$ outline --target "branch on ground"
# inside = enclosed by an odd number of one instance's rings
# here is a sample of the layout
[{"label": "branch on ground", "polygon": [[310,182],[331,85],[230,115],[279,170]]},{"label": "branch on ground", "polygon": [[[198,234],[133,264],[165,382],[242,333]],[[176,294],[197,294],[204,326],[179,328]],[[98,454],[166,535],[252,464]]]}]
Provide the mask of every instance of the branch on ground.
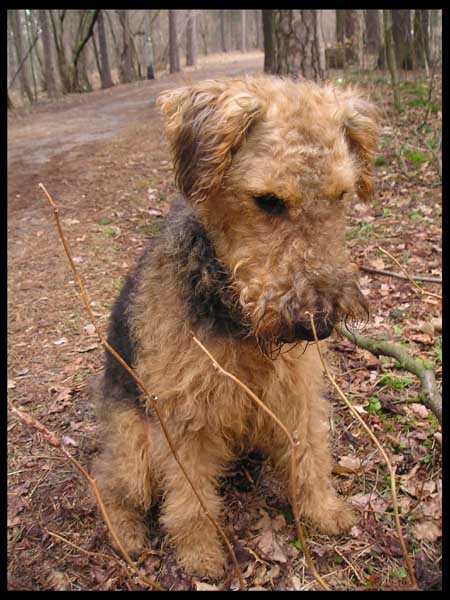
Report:
[{"label": "branch on ground", "polygon": [[412,358],[406,350],[393,342],[366,337],[348,330],[345,325],[339,324],[336,328],[342,335],[360,347],[367,350],[376,356],[382,355],[391,357],[397,360],[401,368],[415,374],[421,380],[421,391],[419,395],[420,401],[435,414],[440,424],[442,424],[442,398],[437,386],[434,371],[426,366],[425,362],[421,359]]}]

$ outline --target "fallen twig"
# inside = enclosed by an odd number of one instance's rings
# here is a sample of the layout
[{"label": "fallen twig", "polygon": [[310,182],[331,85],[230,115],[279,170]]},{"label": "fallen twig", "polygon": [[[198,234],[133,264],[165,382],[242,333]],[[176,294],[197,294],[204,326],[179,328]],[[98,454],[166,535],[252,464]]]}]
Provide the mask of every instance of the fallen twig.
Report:
[{"label": "fallen twig", "polygon": [[315,326],[313,315],[309,313],[310,321],[320,359],[326,374],[331,383],[347,406],[353,415],[360,423],[374,443],[385,461],[390,475],[391,492],[395,523],[402,552],[407,567],[410,580],[412,585],[415,590],[419,589],[403,536],[401,526],[398,509],[395,475],[395,467],[393,467],[387,454],[374,434],[349,401],[331,374],[329,370],[328,366],[323,357]]},{"label": "fallen twig", "polygon": [[441,425],[442,423],[442,399],[437,386],[434,373],[431,369],[426,368],[423,360],[412,358],[405,349],[391,342],[366,337],[348,330],[345,325],[341,324],[335,328],[345,337],[359,346],[367,350],[376,356],[383,355],[392,357],[396,359],[402,368],[418,376],[421,382],[421,388],[420,399],[424,405],[434,413]]},{"label": "fallen twig", "polygon": [[83,302],[89,314],[92,323],[103,347],[109,351],[113,356],[130,375],[134,380],[142,391],[147,397],[159,421],[171,451],[175,459],[201,506],[206,516],[216,529],[226,545],[231,557],[241,588],[245,589],[245,583],[233,549],[223,529],[211,514],[193,483],[184,466],[180,460],[177,452],[171,440],[167,427],[156,402],[157,396],[150,394],[146,387],[136,373],[110,345],[104,337],[98,327],[92,310],[90,306],[89,298],[77,269],[72,259],[71,254],[59,221],[59,210],[57,206],[43,184],[39,182],[39,187],[44,191],[51,206],[52,206],[57,228],[66,254],[80,289],[82,296]]},{"label": "fallen twig", "polygon": [[161,591],[165,591],[161,585],[141,574],[126,551],[116,533],[111,523],[106,509],[95,481],[77,459],[74,458],[64,445],[56,434],[48,430],[42,423],[32,416],[17,409],[12,402],[8,398],[8,404],[11,410],[22,422],[40,432],[48,443],[54,447],[59,448],[65,455],[91,487],[94,493],[96,500],[105,522],[116,544],[119,551],[134,574],[138,576],[141,581],[153,588]]},{"label": "fallen twig", "polygon": [[436,298],[442,300],[442,295],[436,294],[423,289],[421,286],[419,286],[409,274],[405,267],[391,254],[380,246],[378,246],[378,249],[385,254],[394,261],[405,274],[406,277],[419,292],[424,295],[428,295]]},{"label": "fallen twig", "polygon": [[359,268],[363,271],[370,273],[388,276],[404,280],[408,280],[412,279],[416,281],[422,281],[426,282],[442,284],[442,278],[438,277],[426,276],[413,275],[410,277],[394,272],[386,270],[377,269],[370,267],[362,266]]}]

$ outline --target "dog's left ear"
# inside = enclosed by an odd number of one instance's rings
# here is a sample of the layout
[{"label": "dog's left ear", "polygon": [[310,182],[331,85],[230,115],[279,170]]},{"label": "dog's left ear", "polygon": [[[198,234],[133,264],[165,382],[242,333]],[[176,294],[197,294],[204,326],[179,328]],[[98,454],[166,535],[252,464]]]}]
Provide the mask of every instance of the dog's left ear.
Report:
[{"label": "dog's left ear", "polygon": [[351,151],[355,156],[357,160],[359,168],[359,176],[357,184],[357,193],[359,197],[365,200],[370,199],[373,195],[374,189],[373,164],[377,148],[379,128],[379,112],[375,105],[368,101],[362,98],[352,90],[343,94],[343,101],[341,105],[344,130]]},{"label": "dog's left ear", "polygon": [[181,192],[194,203],[201,202],[219,189],[224,175],[231,162],[233,155],[239,147],[250,127],[262,112],[262,103],[246,86],[244,81],[210,80],[191,86],[168,91],[160,95],[157,102],[165,118],[165,126],[173,154],[176,182]]}]

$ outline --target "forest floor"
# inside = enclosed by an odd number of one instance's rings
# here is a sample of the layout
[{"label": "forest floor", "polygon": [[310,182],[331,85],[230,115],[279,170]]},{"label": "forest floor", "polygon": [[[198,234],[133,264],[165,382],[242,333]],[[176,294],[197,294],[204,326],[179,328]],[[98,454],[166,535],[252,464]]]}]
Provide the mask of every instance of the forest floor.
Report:
[{"label": "forest floor", "polygon": [[[58,204],[65,234],[90,296],[92,308],[101,328],[105,330],[112,301],[148,237],[158,231],[175,191],[171,163],[154,99],[161,90],[208,77],[262,72],[262,53],[210,57],[196,68],[177,75],[161,74],[156,81],[142,81],[8,112],[8,394],[15,407],[41,420],[88,470],[97,449],[95,416],[85,388],[90,377],[101,369],[103,351],[93,331],[56,230],[51,209],[37,183],[42,182]],[[404,112],[394,113],[387,74],[331,72],[330,78],[338,83],[357,83],[381,106],[383,115],[381,142],[376,162],[377,190],[375,201],[365,204],[355,198],[349,208],[347,238],[351,257],[361,268],[361,287],[370,300],[371,316],[363,334],[400,343],[413,356],[431,361],[440,381],[442,350],[440,300],[417,292],[409,281],[367,272],[364,268],[401,272],[378,247],[388,250],[414,275],[441,275],[441,182],[440,177],[441,79],[435,75],[432,88],[421,73],[403,74],[401,89]],[[115,553],[88,486],[60,451],[46,444],[41,434],[24,426],[14,414],[8,422],[8,587],[12,590],[138,590],[147,588]],[[439,589],[441,568],[441,429],[435,416],[418,399],[420,384],[414,375],[396,368],[394,359],[373,356],[334,333],[327,356],[339,383],[382,443],[396,467],[401,524],[421,589]],[[332,589],[405,589],[409,582],[393,520],[388,471],[369,438],[328,385],[327,392],[333,404],[333,446],[335,485],[359,513],[358,523],[349,533],[336,537],[323,536],[306,524],[307,540],[315,566]],[[282,590],[319,589],[306,565],[289,506],[278,499],[270,465],[250,455],[223,482],[226,532],[232,540],[248,589]],[[149,550],[142,558],[140,571],[169,589],[237,589],[233,573],[220,583],[188,578],[178,567],[157,520],[151,520]],[[423,283],[424,289],[440,294],[439,284]]]}]

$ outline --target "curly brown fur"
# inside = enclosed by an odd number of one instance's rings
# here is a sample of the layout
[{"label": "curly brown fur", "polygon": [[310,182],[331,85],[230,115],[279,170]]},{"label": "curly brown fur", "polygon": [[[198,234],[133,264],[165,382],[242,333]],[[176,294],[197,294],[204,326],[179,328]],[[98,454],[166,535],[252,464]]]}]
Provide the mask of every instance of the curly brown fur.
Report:
[{"label": "curly brown fur", "polygon": [[[288,478],[289,444],[275,423],[253,405],[243,391],[227,378],[220,377],[210,361],[192,341],[191,330],[206,344],[220,364],[247,384],[300,440],[301,454],[297,476],[302,513],[324,531],[337,534],[355,521],[351,510],[335,495],[331,482],[331,461],[328,443],[328,405],[321,395],[322,368],[311,338],[308,313],[313,313],[320,338],[329,337],[337,320],[365,318],[368,306],[358,286],[357,271],[349,262],[344,246],[344,212],[347,197],[354,192],[365,198],[373,191],[371,164],[375,150],[377,126],[375,109],[355,91],[275,78],[257,77],[237,80],[209,81],[164,93],[159,100],[173,154],[176,180],[184,198],[174,204],[163,232],[145,252],[134,274],[128,279],[113,311],[109,332],[110,342],[130,361],[158,403],[179,456],[215,518],[220,518],[222,508],[217,481],[244,449],[258,449],[273,457],[282,477]],[[179,561],[190,572],[213,577],[221,576],[227,560],[215,530],[209,522],[174,459],[156,418],[121,367],[107,357],[104,375],[93,393],[97,400],[103,448],[96,462],[95,473],[118,533],[130,549],[138,552],[145,544],[144,513],[158,496],[162,503],[161,521],[174,542]]]}]

